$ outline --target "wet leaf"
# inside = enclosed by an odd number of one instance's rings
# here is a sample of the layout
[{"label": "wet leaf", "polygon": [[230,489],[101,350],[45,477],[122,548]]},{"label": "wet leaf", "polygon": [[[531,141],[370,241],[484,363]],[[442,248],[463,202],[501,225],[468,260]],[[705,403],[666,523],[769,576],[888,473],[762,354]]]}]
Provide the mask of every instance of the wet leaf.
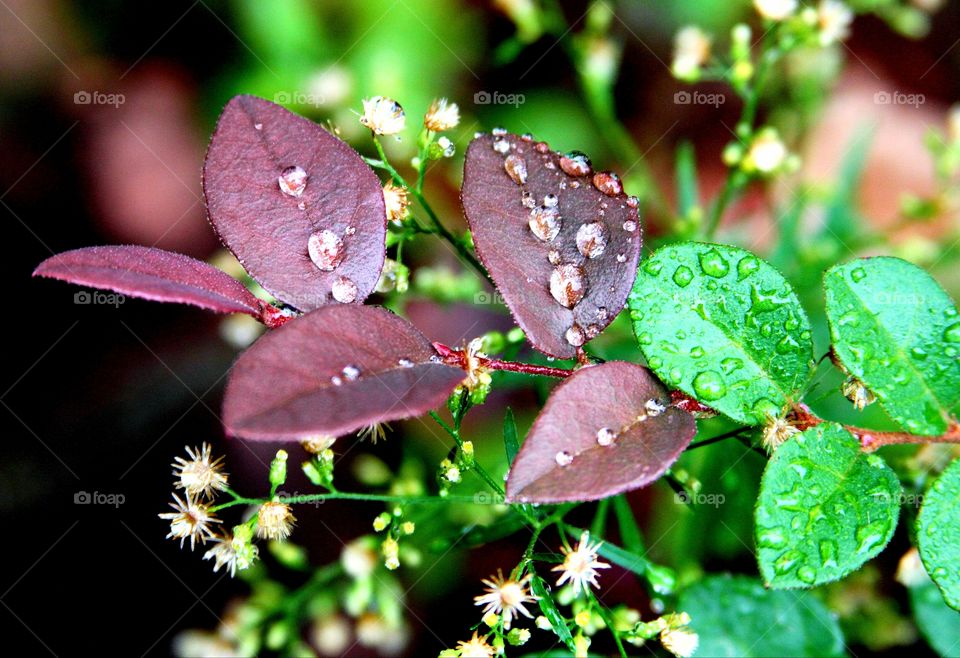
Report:
[{"label": "wet leaf", "polygon": [[529,432],[511,468],[506,491],[508,501],[545,503],[594,500],[646,485],[660,477],[689,443],[697,428],[690,414],[669,406],[670,395],[645,368],[625,362],[609,362],[581,369],[556,387]]},{"label": "wet leaf", "polygon": [[930,275],[908,262],[893,257],[876,257],[856,260],[830,269],[825,275],[826,308],[835,354],[844,367],[874,393],[889,416],[910,433],[938,436],[947,430],[949,417],[960,408],[960,320],[955,304]]},{"label": "wet leaf", "polygon": [[96,246],[68,251],[46,259],[36,269],[32,275],[57,279],[91,287],[111,290],[128,296],[163,302],[185,303],[221,313],[244,313],[259,318],[263,304],[238,281],[213,266],[182,254],[141,246]]},{"label": "wet leaf", "polygon": [[795,401],[814,364],[809,320],[788,282],[770,265],[747,251],[729,246],[687,242],[663,247],[642,263],[628,303],[635,334],[649,365],[667,385],[681,390],[704,404],[736,420],[748,424],[763,424],[769,415],[776,415],[790,401]]},{"label": "wet leaf", "polygon": [[857,439],[841,426],[834,423],[823,423],[791,438],[776,450],[764,471],[756,511],[756,531],[757,553],[761,574],[767,583],[776,588],[806,588],[840,579],[880,553],[890,540],[896,528],[902,491],[898,478],[880,457],[862,453]]},{"label": "wet leaf", "polygon": [[224,423],[229,434],[254,439],[294,439],[317,434],[339,436],[376,423],[418,416],[441,405],[464,377],[464,371],[431,360],[437,356],[429,341],[406,320],[378,307],[339,305],[318,309],[261,338],[237,360],[230,375],[224,400]]},{"label": "wet leaf", "polygon": [[519,451],[519,442],[517,434],[517,428],[512,409],[508,407],[504,419],[504,426],[503,430],[504,438],[504,443],[508,466],[512,463]]},{"label": "wet leaf", "polygon": [[[571,154],[561,157],[544,144],[526,141],[514,134],[485,135],[472,141],[466,155],[462,200],[478,255],[490,273],[511,312],[536,349],[560,358],[574,358],[578,346],[594,337],[610,323],[624,305],[637,265],[641,243],[641,228],[635,202],[623,194],[618,180],[603,171],[594,175],[584,155]],[[594,178],[611,196],[594,186]]]},{"label": "wet leaf", "polygon": [[957,656],[960,651],[960,613],[946,604],[938,588],[927,578],[922,583],[909,587],[909,595],[914,620],[923,637],[940,656]]},{"label": "wet leaf", "polygon": [[676,608],[691,615],[691,627],[699,634],[699,647],[695,655],[709,657],[818,657],[846,655],[843,637],[836,619],[819,599],[807,592],[793,592],[766,590],[758,580],[741,576],[711,576],[691,586],[681,594]]},{"label": "wet leaf", "polygon": [[960,460],[955,460],[936,480],[926,493],[917,521],[917,543],[919,552],[927,572],[940,590],[946,603],[955,609],[960,610],[960,531],[960,509],[956,506],[960,495]]},{"label": "wet leaf", "polygon": [[576,652],[576,647],[569,629],[552,596],[547,585],[540,576],[534,575],[531,581],[531,589],[533,594],[538,597],[538,603],[542,613],[550,623],[555,635],[572,651]]},{"label": "wet leaf", "polygon": [[226,105],[213,134],[204,165],[204,192],[211,222],[225,244],[236,255],[251,276],[277,298],[301,310],[311,310],[335,301],[362,302],[374,289],[384,262],[386,217],[380,181],[354,150],[318,125],[268,101],[250,96],[237,96]]}]

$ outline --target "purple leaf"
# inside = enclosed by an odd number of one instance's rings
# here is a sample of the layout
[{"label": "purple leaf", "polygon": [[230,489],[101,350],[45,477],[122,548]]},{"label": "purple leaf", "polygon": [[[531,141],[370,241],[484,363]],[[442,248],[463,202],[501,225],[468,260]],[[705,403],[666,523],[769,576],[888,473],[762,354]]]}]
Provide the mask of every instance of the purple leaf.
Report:
[{"label": "purple leaf", "polygon": [[235,254],[251,276],[274,296],[300,310],[311,310],[335,301],[361,303],[374,289],[383,265],[385,253],[386,216],[380,180],[352,148],[314,123],[268,101],[250,96],[237,96],[228,103],[219,120],[209,146],[204,167],[204,189],[210,220],[224,243]]},{"label": "purple leaf", "polygon": [[513,502],[548,503],[595,500],[644,486],[660,477],[688,445],[697,430],[691,414],[670,406],[670,394],[644,367],[624,362],[609,362],[602,365],[583,368],[556,387],[532,427],[511,468],[507,485],[507,500]]},{"label": "purple leaf", "polygon": [[36,269],[32,275],[58,279],[82,285],[111,290],[129,296],[164,302],[184,303],[223,313],[244,313],[261,319],[265,305],[235,279],[209,264],[181,254],[143,246],[96,246],[61,253],[45,260]]},{"label": "purple leaf", "polygon": [[261,338],[238,359],[231,373],[225,394],[224,422],[229,434],[254,439],[295,439],[318,434],[340,436],[376,423],[418,416],[442,404],[466,375],[462,370],[442,364],[428,339],[407,321],[382,308],[369,306],[339,305],[318,309]]},{"label": "purple leaf", "polygon": [[478,253],[519,325],[523,328],[533,345],[547,354],[563,358],[575,357],[578,347],[604,329],[623,307],[635,277],[642,239],[636,199],[624,195],[617,176],[606,172],[593,172],[585,155],[553,153],[545,143],[535,143],[508,133],[479,137],[468,146],[461,199]]}]

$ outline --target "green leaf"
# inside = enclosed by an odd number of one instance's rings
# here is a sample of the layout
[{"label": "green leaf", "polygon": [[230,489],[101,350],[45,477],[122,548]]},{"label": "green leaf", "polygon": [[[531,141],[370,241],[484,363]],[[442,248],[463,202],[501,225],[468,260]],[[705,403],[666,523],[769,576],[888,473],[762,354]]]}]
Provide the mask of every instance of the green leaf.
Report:
[{"label": "green leaf", "polygon": [[809,321],[790,285],[772,266],[743,249],[721,245],[687,242],[662,247],[642,264],[628,303],[636,337],[651,369],[669,386],[677,388],[737,421],[753,425],[764,423],[770,415],[776,415],[790,401],[796,399],[814,364]]},{"label": "green leaf", "polygon": [[960,511],[957,507],[957,502],[960,498],[960,460],[954,460],[926,492],[917,522],[917,545],[922,560],[927,571],[942,593],[947,604],[953,608],[960,610]]},{"label": "green leaf", "polygon": [[693,585],[681,594],[677,607],[691,616],[690,626],[699,634],[699,647],[695,655],[707,657],[812,656],[841,656],[845,653],[842,633],[835,618],[819,599],[807,592],[767,590],[756,580],[742,576],[712,576]]},{"label": "green leaf", "polygon": [[503,431],[504,439],[504,443],[508,465],[512,464],[520,448],[517,433],[517,429],[512,409],[508,407],[505,414]]},{"label": "green leaf", "polygon": [[956,412],[960,403],[960,318],[953,302],[933,278],[921,269],[905,261],[890,256],[856,260],[830,269],[824,276],[827,312],[835,354],[846,370],[873,392],[892,419],[912,433],[938,436],[946,431],[949,417]]},{"label": "green leaf", "polygon": [[939,590],[932,582],[926,580],[922,584],[910,587],[909,594],[914,620],[921,633],[930,645],[939,655],[953,657],[960,656],[960,614],[946,604]]},{"label": "green leaf", "polygon": [[534,595],[538,597],[538,603],[542,613],[550,623],[554,632],[561,641],[572,651],[576,652],[576,647],[569,629],[562,615],[558,609],[551,594],[550,593],[546,584],[538,575],[533,575],[531,582],[531,589]]},{"label": "green leaf", "polygon": [[760,572],[766,582],[774,588],[805,588],[840,579],[878,554],[890,540],[896,528],[902,491],[898,478],[880,457],[862,453],[857,439],[841,426],[834,423],[823,423],[790,439],[777,449],[764,471],[756,511],[756,537]]}]

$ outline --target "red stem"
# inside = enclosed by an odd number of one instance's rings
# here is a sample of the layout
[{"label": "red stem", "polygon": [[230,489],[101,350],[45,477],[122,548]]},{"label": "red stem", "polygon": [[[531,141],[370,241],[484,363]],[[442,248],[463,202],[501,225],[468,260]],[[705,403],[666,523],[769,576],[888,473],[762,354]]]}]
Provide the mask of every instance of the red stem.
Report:
[{"label": "red stem", "polygon": [[[558,378],[567,378],[576,371],[568,369],[494,359],[490,359],[483,357],[474,357],[477,365],[490,370],[500,370],[527,374],[553,377]],[[455,350],[441,343],[433,343],[434,348],[447,364],[467,370],[468,366],[465,350]]]},{"label": "red stem", "polygon": [[[944,434],[937,436],[916,435],[904,432],[888,431],[877,431],[845,424],[844,427],[858,439],[864,452],[873,452],[881,447],[890,445],[939,443],[960,443],[960,424],[952,422]],[[812,412],[806,405],[798,404],[793,409],[795,420],[794,424],[801,431],[820,424],[826,421]]]}]

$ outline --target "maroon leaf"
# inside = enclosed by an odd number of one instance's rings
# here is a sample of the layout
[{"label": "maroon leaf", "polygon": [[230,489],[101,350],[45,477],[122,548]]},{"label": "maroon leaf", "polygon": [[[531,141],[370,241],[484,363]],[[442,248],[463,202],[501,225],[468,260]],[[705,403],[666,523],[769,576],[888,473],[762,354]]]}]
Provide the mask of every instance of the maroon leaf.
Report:
[{"label": "maroon leaf", "polygon": [[466,155],[462,201],[478,253],[516,319],[534,346],[547,354],[563,358],[575,357],[578,347],[604,329],[622,309],[635,278],[642,239],[636,199],[624,195],[617,176],[606,172],[593,173],[583,154],[559,155],[545,144],[497,131],[472,141]]},{"label": "maroon leaf", "polygon": [[245,288],[240,282],[209,264],[181,254],[143,246],[96,246],[61,253],[45,260],[36,269],[32,275],[58,279],[82,285],[111,290],[129,296],[164,302],[184,303],[223,313],[244,313],[260,318],[266,306]]},{"label": "maroon leaf", "polygon": [[516,502],[549,503],[598,499],[643,486],[659,478],[689,444],[696,431],[696,423],[690,414],[670,406],[670,394],[644,367],[624,362],[609,362],[580,370],[556,387],[532,427],[512,466],[507,485],[507,501]]},{"label": "maroon leaf", "polygon": [[386,217],[380,180],[353,149],[318,125],[268,101],[250,96],[237,96],[228,103],[219,120],[209,146],[204,167],[204,192],[211,222],[225,244],[235,254],[252,277],[277,298],[301,310],[311,310],[333,301],[360,303],[373,291],[384,263]]},{"label": "maroon leaf", "polygon": [[462,370],[442,364],[427,338],[407,321],[380,307],[335,305],[313,311],[264,336],[239,358],[230,375],[224,401],[224,421],[229,434],[256,439],[295,439],[317,434],[340,436],[375,423],[417,416],[442,404],[465,376]]}]

